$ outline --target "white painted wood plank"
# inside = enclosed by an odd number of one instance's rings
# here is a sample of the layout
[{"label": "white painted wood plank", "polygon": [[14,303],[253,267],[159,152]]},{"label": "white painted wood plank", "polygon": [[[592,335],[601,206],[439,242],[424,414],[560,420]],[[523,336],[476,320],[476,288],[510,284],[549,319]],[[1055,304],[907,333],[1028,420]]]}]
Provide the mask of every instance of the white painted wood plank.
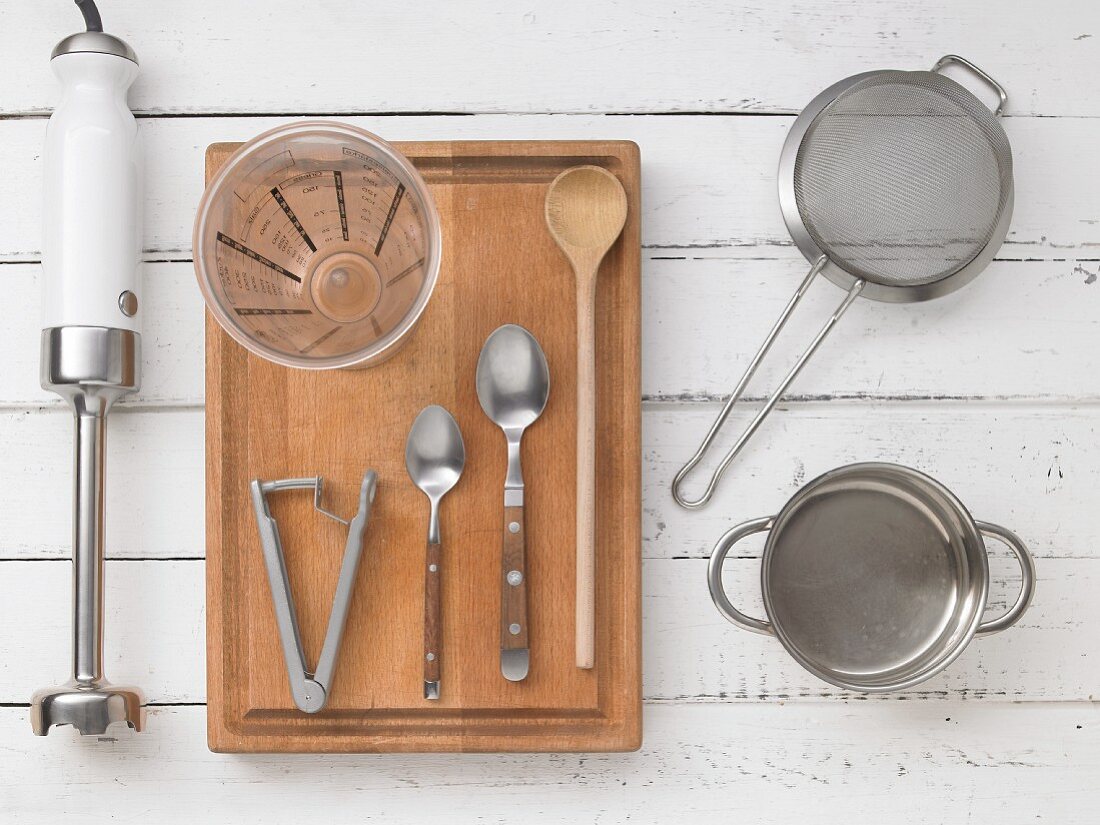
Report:
[{"label": "white painted wood plank", "polygon": [[[110,414],[107,426],[106,548],[109,556],[139,558],[195,557],[204,555],[204,419],[200,410],[132,414],[121,407]],[[69,412],[59,406],[48,411],[0,412],[0,448],[5,470],[0,476],[6,502],[4,517],[0,522],[0,558],[68,558],[71,552],[73,418]]]},{"label": "white painted wood plank", "polygon": [[[205,702],[205,591],[204,564],[200,561],[133,562],[112,560],[105,565],[105,601],[104,668],[107,678],[115,683],[135,685],[143,690],[147,703]],[[0,694],[5,702],[28,702],[33,690],[66,682],[71,676],[71,564],[39,561],[35,562],[0,562],[0,584],[9,638],[21,640],[17,655],[9,655],[0,672]]]},{"label": "white painted wood plank", "polygon": [[[856,695],[835,689],[799,668],[775,639],[739,631],[719,616],[706,593],[706,561],[646,559],[643,566],[644,696],[651,701],[694,702],[735,701],[803,701]],[[875,697],[871,701],[968,699],[977,700],[1090,700],[1100,679],[1092,631],[1100,622],[1100,603],[1093,597],[1100,585],[1100,559],[1042,559],[1039,564],[1035,602],[1019,624],[1000,634],[975,640],[948,670],[908,692]],[[201,561],[110,562],[106,565],[106,672],[113,681],[138,684],[153,703],[205,701],[204,566]],[[6,629],[11,639],[35,639],[0,668],[0,702],[27,702],[31,690],[64,680],[69,654],[69,564],[42,562],[0,562],[0,597],[7,608]],[[759,593],[759,561],[739,558],[728,565],[727,587],[734,602],[749,614],[763,615]],[[1019,569],[1001,552],[994,557],[989,617],[1003,613],[1016,594]]]},{"label": "white painted wood plank", "polygon": [[[858,301],[791,390],[795,397],[896,399],[959,398],[1073,400],[1100,399],[1100,350],[1092,344],[1100,337],[1100,285],[1092,283],[1093,274],[1069,262],[996,262],[973,285],[940,300],[910,306]],[[803,276],[798,260],[738,260],[712,253],[692,253],[671,261],[664,252],[650,252],[643,258],[643,399],[691,401],[725,399]],[[142,390],[122,403],[131,406],[201,405],[204,398],[203,306],[190,262],[147,264]],[[12,315],[8,323],[6,356],[0,364],[0,407],[60,404],[58,397],[39,387],[39,267],[34,264],[14,264],[0,268],[10,302],[29,310]],[[823,278],[809,294],[748,390],[748,398],[760,398],[770,392],[844,294]]]},{"label": "white painted wood plank", "polygon": [[[1092,501],[1100,476],[1091,445],[1096,441],[1100,407],[1047,405],[1004,406],[984,403],[884,404],[835,402],[779,408],[727,474],[711,506],[695,513],[682,510],[670,499],[668,481],[697,444],[717,411],[717,405],[659,406],[643,414],[643,554],[651,558],[706,557],[719,536],[737,521],[773,513],[806,481],[837,466],[859,460],[892,460],[926,471],[952,488],[978,518],[998,522],[1018,532],[1038,555],[1045,557],[1096,558],[1100,516]],[[107,552],[113,558],[196,558],[204,556],[204,426],[202,410],[142,412],[119,409],[108,419]],[[10,470],[0,476],[0,491],[9,508],[0,525],[0,558],[65,558],[70,551],[71,418],[61,407],[50,411],[0,412],[0,449]]]},{"label": "white painted wood plank", "polygon": [[[1100,356],[1093,344],[1100,334],[1100,294],[1091,271],[1070,262],[995,261],[979,278],[960,291],[931,302],[901,305],[858,299],[790,389],[794,396],[817,398],[1096,398],[1100,393]],[[646,259],[643,277],[643,395],[648,400],[718,400],[725,401],[806,273],[802,260],[764,261],[735,260],[716,254],[686,255],[682,260],[662,260],[655,251]],[[766,398],[775,388],[844,297],[845,292],[822,278],[811,288],[746,391],[749,398]]]},{"label": "white painted wood plank", "polygon": [[[721,246],[737,257],[802,260],[791,245],[778,207],[775,176],[779,154],[792,117],[719,117],[483,116],[475,117],[341,117],[392,140],[479,139],[630,139],[640,144],[643,167],[643,243],[653,246]],[[1087,182],[1100,179],[1100,157],[1083,149],[1095,142],[1095,120],[1083,118],[1012,118],[1005,125],[1014,149],[1016,202],[1011,232],[1001,258],[1100,259],[1100,192]],[[145,247],[151,257],[190,258],[193,216],[203,189],[203,155],[208,144],[222,140],[246,140],[291,118],[177,118],[142,120],[140,125],[146,145]],[[0,141],[5,147],[5,213],[0,225],[0,259],[38,259],[41,233],[42,152],[45,120],[0,120]]]},{"label": "white painted wood plank", "polygon": [[[162,406],[201,404],[204,397],[204,303],[195,280],[193,265],[188,263],[146,263],[142,303],[144,322],[141,339],[141,386],[139,392],[127,398],[120,406],[151,403]],[[0,408],[27,405],[61,406],[63,402],[56,394],[42,389],[39,379],[41,314],[41,266],[37,264],[12,264],[0,267],[6,305],[20,308],[7,317],[4,333],[5,355],[0,362]]]},{"label": "white painted wood plank", "polygon": [[[1100,665],[1094,661],[1094,630],[1100,621],[1100,609],[1094,596],[1100,583],[1098,560],[1040,559],[1035,598],[1028,612],[1015,626],[999,634],[975,639],[958,659],[943,672],[906,692],[872,696],[842,691],[813,677],[791,658],[776,639],[738,629],[720,616],[710,600],[706,582],[707,561],[694,559],[670,561],[647,559],[644,564],[643,620],[645,696],[651,700],[684,702],[745,700],[792,701],[846,697],[872,701],[965,699],[982,700],[1091,700],[1100,684]],[[724,578],[731,601],[746,614],[766,618],[760,592],[760,564],[757,558],[729,560]],[[1018,596],[1020,576],[1018,564],[998,547],[991,558],[991,590],[986,615],[989,620],[1002,615]],[[758,552],[762,541],[747,546],[746,552]]]},{"label": "white painted wood plank", "polygon": [[0,765],[14,778],[0,793],[10,818],[24,825],[48,825],[89,816],[90,799],[101,816],[163,823],[232,822],[241,825],[293,822],[482,823],[548,822],[653,823],[684,822],[725,825],[732,821],[832,825],[871,821],[903,825],[971,822],[1010,825],[1083,821],[1096,804],[1100,749],[1097,737],[1100,714],[1093,704],[1027,705],[956,703],[652,706],[646,709],[644,746],[638,754],[536,755],[236,756],[213,755],[206,750],[203,708],[160,708],[150,712],[148,732],[84,743],[70,731],[57,730],[42,741],[32,741],[24,709],[0,709],[0,729],[8,746],[0,754]]},{"label": "white painted wood plank", "polygon": [[[104,9],[106,27],[132,44],[143,63],[134,91],[133,106],[149,112],[445,111],[795,111],[827,84],[853,73],[877,68],[926,69],[945,51],[959,51],[988,69],[1008,88],[1012,113],[1097,115],[1096,97],[1082,92],[1081,79],[1095,70],[1100,26],[1096,5],[1086,0],[1049,0],[1040,10],[1028,3],[1000,3],[993,14],[987,0],[883,0],[858,5],[820,0],[744,7],[715,0],[676,5],[651,0],[621,4],[562,0],[502,5],[491,0],[473,0],[414,12],[404,5],[360,7],[320,1],[306,9],[291,0],[266,0],[262,12],[242,0],[171,9],[137,0],[116,0]],[[4,10],[5,29],[11,33],[7,64],[21,69],[0,103],[1,113],[39,112],[52,105],[57,95],[46,62],[55,42],[78,28],[79,15],[65,4],[15,3]]]},{"label": "white painted wood plank", "polygon": [[[809,404],[777,409],[728,470],[710,505],[698,511],[685,511],[673,502],[669,489],[671,479],[696,448],[719,411],[718,405],[654,408],[643,414],[643,538],[647,557],[708,557],[719,536],[740,521],[774,514],[804,483],[833,468],[858,461],[892,461],[913,467],[936,477],[957,495],[978,519],[999,523],[1017,532],[1038,556],[1094,557],[1100,526],[1093,501],[1100,477],[1095,448],[1100,424],[1100,407],[1050,405],[1013,406],[975,402],[920,404]],[[715,467],[722,452],[714,453],[689,480],[684,492],[692,496],[702,487],[705,469]],[[738,424],[747,423],[748,409],[726,422],[731,430],[714,450],[732,443]]]}]

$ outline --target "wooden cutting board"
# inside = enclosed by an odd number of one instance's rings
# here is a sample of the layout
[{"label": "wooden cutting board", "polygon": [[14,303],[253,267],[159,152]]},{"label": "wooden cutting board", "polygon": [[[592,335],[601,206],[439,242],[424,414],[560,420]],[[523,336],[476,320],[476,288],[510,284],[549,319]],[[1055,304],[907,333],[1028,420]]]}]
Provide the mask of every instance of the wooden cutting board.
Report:
[{"label": "wooden cutting board", "polygon": [[[211,750],[223,752],[542,751],[613,751],[638,749],[641,740],[640,589],[640,163],[638,146],[624,141],[397,143],[425,177],[441,213],[444,243],[442,270],[431,302],[409,343],[391,360],[367,370],[311,372],[283,368],[249,354],[207,316],[206,337],[208,737]],[[329,702],[319,715],[302,714],[292,703],[248,488],[250,480],[322,474],[328,507],[347,517],[354,513],[361,478],[368,467],[378,471],[379,486]],[[576,164],[596,164],[611,170],[626,187],[630,213],[623,234],[603,263],[598,290],[597,654],[595,670],[574,666],[575,496],[575,292],[571,268],[546,231],[543,204],[548,185],[559,172]],[[508,682],[499,674],[499,573],[506,440],[480,409],[473,384],[478,353],[488,334],[504,322],[524,325],[540,340],[552,373],[547,410],[524,436],[531,668],[524,682]],[[461,426],[467,453],[466,472],[442,504],[444,633],[441,701],[422,699],[423,563],[429,504],[404,470],[404,445],[416,413],[432,402],[447,407]],[[281,532],[307,660],[313,667],[322,643],[346,535],[343,527],[314,513],[309,492],[272,496],[271,507]],[[239,144],[218,143],[207,150],[207,181]]]}]

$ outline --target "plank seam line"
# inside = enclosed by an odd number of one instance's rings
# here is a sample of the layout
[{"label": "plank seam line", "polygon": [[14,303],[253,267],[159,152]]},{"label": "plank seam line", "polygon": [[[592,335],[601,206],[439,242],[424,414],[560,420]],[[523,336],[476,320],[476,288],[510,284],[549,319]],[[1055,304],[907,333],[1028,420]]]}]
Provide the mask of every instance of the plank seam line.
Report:
[{"label": "plank seam line", "polygon": [[[874,695],[867,695],[839,692],[834,693],[818,692],[764,694],[701,694],[698,701],[688,697],[643,697],[643,704],[654,707],[706,707],[725,706],[730,708],[769,705],[776,707],[808,707],[817,705],[836,707],[838,702],[877,705],[902,702],[910,702],[928,707],[966,705],[976,711],[1006,705],[1035,707],[1041,705],[1060,707],[1072,705],[1096,709],[1100,701],[1084,698],[1051,699],[1046,698],[1011,699],[1006,692],[971,692],[947,690]],[[209,703],[196,701],[145,702],[145,708],[205,708]],[[29,710],[29,702],[0,702],[0,709]],[[782,704],[793,699],[800,700],[792,706]]]},{"label": "plank seam line", "polygon": [[[717,251],[761,248],[770,249],[794,249],[792,242],[762,241],[754,243],[661,244],[642,244],[641,249],[647,252],[664,252],[669,253],[713,250]],[[729,261],[739,263],[750,261],[788,261],[788,257],[741,255],[724,258],[717,256],[711,257],[679,256],[671,255],[648,255],[649,260]],[[995,257],[993,262],[1024,263],[1091,263],[1100,262],[1100,257],[1059,256],[1055,257]],[[144,257],[142,262],[146,264],[193,264],[193,258],[186,256],[173,257],[172,253],[179,250],[148,250],[143,254],[152,256],[157,255],[162,257]],[[20,253],[16,252],[7,257],[0,257],[0,266],[22,266],[41,265],[41,258],[35,253]],[[1005,242],[1022,246],[1033,245],[1026,242]],[[1084,244],[1081,249],[1091,249],[1096,244]],[[1074,247],[1061,247],[1061,249],[1071,249]]]},{"label": "plank seam line", "polygon": [[[108,562],[144,563],[195,562],[206,562],[205,556],[199,555],[186,556],[182,555],[166,556],[121,556],[108,553],[104,560]],[[662,561],[681,562],[704,562],[709,560],[710,554],[709,542],[699,539],[682,542],[686,544],[700,543],[704,545],[697,554],[654,555],[642,554],[641,558],[643,562],[658,562]],[[9,564],[21,564],[70,563],[71,558],[66,549],[61,555],[41,556],[0,556],[0,565]],[[1099,557],[1072,553],[1064,554],[1056,554],[1033,550],[1033,556],[1039,561],[1078,561],[1089,562],[1100,561]],[[726,557],[730,561],[760,562],[761,555],[750,553]],[[659,537],[643,536],[643,544],[649,545],[662,543]]]},{"label": "plank seam line", "polygon": [[[398,118],[403,117],[579,117],[700,117],[745,118],[756,117],[795,118],[801,110],[777,107],[773,109],[712,109],[620,110],[567,109],[483,110],[473,111],[451,110],[394,110],[382,111],[360,110],[317,110],[251,111],[243,110],[165,111],[139,109],[134,112],[137,119],[189,119],[358,117]],[[1008,119],[1056,119],[1095,120],[1099,115],[1030,112],[1005,112],[1002,117]],[[0,113],[0,121],[43,120],[49,117],[53,110],[44,108]]]},{"label": "plank seam line", "polygon": [[[1073,396],[1051,395],[1044,396],[878,395],[867,393],[849,394],[811,394],[786,396],[777,406],[781,411],[827,405],[839,408],[844,406],[925,407],[938,410],[949,409],[963,404],[999,408],[1006,411],[1016,408],[1025,409],[1090,408],[1100,404],[1100,396]],[[727,394],[697,393],[693,394],[659,395],[643,394],[640,400],[642,411],[659,412],[673,409],[698,410],[710,405],[726,403]],[[114,412],[123,415],[201,412],[206,408],[203,400],[164,401],[146,400],[122,402],[114,407]],[[9,401],[0,403],[0,414],[72,414],[62,401],[50,402]],[[739,403],[745,406],[764,403],[766,396],[743,396]]]}]

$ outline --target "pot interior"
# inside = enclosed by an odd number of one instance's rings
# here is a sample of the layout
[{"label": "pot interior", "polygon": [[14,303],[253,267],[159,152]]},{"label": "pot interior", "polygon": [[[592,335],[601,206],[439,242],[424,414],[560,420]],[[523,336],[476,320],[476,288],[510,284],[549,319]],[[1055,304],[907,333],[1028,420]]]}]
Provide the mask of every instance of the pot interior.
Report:
[{"label": "pot interior", "polygon": [[960,502],[939,483],[910,469],[886,464],[862,464],[841,468],[810,483],[791,500],[777,518],[764,553],[763,576],[764,605],[781,641],[795,658],[817,676],[844,688],[875,692],[902,689],[929,677],[955,658],[975,632],[985,604],[988,575],[984,545],[973,522]]}]

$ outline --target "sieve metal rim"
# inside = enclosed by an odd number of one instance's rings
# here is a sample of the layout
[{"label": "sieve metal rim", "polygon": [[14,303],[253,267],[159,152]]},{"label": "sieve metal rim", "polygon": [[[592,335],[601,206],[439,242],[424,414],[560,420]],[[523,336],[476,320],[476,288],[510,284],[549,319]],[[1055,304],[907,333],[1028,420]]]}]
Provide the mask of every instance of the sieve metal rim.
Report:
[{"label": "sieve metal rim", "polygon": [[[820,272],[838,287],[848,290],[860,279],[837,264],[823,252],[810,235],[799,211],[795,194],[795,163],[803,140],[820,113],[850,88],[870,78],[906,70],[880,69],[856,74],[832,84],[812,99],[796,118],[788,133],[781,150],[778,173],[778,190],[780,207],[784,222],[795,245],[810,263],[824,257],[828,260]],[[988,266],[1007,236],[1014,207],[1014,182],[1010,181],[1010,186],[1004,207],[989,241],[971,261],[950,275],[932,283],[902,286],[889,286],[866,280],[859,296],[880,302],[907,303],[931,300],[953,292],[969,283]],[[965,86],[958,84],[965,93],[972,96],[979,105],[985,105]]]}]

